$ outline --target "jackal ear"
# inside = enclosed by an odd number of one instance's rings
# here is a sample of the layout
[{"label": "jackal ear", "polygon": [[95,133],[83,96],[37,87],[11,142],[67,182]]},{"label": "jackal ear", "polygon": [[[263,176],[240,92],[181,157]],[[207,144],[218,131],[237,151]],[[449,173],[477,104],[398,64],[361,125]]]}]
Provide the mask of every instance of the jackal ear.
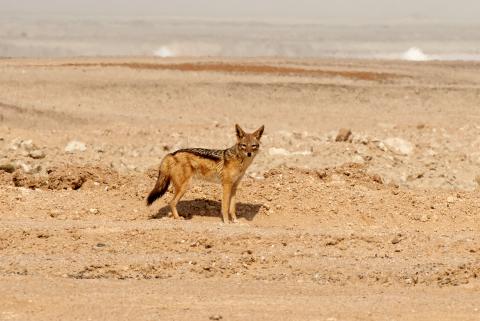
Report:
[{"label": "jackal ear", "polygon": [[246,134],[242,128],[237,124],[235,124],[236,135],[238,139],[239,139],[243,138]]},{"label": "jackal ear", "polygon": [[257,140],[260,140],[262,135],[264,131],[264,125],[263,125],[252,134],[256,137]]}]

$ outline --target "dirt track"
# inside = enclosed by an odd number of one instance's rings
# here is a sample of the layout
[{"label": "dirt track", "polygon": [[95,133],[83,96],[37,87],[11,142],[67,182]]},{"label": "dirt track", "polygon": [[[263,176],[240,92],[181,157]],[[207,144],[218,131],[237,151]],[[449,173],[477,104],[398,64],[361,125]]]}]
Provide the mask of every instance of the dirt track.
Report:
[{"label": "dirt track", "polygon": [[[477,190],[480,159],[480,109],[480,65],[471,63],[421,63],[291,60],[151,60],[147,59],[19,60],[0,60],[0,169],[0,256],[0,320],[84,320],[88,319],[185,320],[387,320],[478,320],[480,316],[480,195]],[[166,205],[171,193],[148,209],[144,198],[155,182],[156,170],[162,155],[182,147],[224,148],[233,142],[235,121],[251,130],[265,123],[266,131],[261,152],[238,191],[240,224],[221,225],[219,186],[195,182],[178,208],[186,220],[171,220]],[[350,128],[353,134],[344,142],[335,142],[339,128]],[[72,141],[80,142],[79,150],[68,152],[64,148]]]}]

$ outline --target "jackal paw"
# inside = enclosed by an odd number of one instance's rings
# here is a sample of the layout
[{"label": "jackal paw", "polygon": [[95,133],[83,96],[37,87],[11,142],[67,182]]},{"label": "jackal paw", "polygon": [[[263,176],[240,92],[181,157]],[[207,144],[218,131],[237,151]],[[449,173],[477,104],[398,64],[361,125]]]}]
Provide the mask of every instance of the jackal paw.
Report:
[{"label": "jackal paw", "polygon": [[237,219],[238,218],[232,218],[231,222],[235,224],[239,223]]}]

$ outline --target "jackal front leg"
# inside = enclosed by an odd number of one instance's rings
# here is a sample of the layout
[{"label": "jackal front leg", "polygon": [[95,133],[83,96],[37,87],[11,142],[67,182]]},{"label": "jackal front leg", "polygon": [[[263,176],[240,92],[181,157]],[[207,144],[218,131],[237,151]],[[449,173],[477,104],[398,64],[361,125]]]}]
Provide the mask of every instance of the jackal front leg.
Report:
[{"label": "jackal front leg", "polygon": [[229,210],[232,220],[233,223],[237,223],[236,208],[236,195],[238,184],[238,183],[234,184],[233,184],[231,193],[230,206],[230,210]]},{"label": "jackal front leg", "polygon": [[232,184],[230,183],[223,184],[223,189],[222,208],[223,223],[228,223],[229,221],[229,214],[230,204],[232,189]]}]

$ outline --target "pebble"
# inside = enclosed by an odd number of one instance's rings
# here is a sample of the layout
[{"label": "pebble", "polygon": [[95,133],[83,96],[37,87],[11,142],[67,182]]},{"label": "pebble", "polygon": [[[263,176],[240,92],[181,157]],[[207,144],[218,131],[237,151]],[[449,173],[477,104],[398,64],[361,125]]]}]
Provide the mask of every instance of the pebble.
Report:
[{"label": "pebble", "polygon": [[49,216],[53,218],[57,217],[62,214],[62,211],[58,209],[51,209],[49,212]]},{"label": "pebble", "polygon": [[41,165],[37,165],[33,166],[22,162],[18,162],[17,165],[18,167],[22,169],[22,171],[28,174],[33,174],[38,173],[40,172],[42,168]]},{"label": "pebble", "polygon": [[220,315],[213,315],[208,318],[211,320],[221,320],[224,318]]},{"label": "pebble", "polygon": [[347,142],[351,136],[352,135],[352,131],[350,129],[344,128],[339,129],[339,130],[335,139],[336,142]]},{"label": "pebble", "polygon": [[16,139],[14,140],[13,140],[10,146],[10,150],[23,150],[28,152],[36,148],[36,146],[34,145],[32,140],[28,140]]},{"label": "pebble", "polygon": [[480,187],[480,175],[478,175],[475,177],[475,181]]},{"label": "pebble", "polygon": [[268,151],[269,155],[274,156],[286,156],[290,155],[290,152],[283,148],[279,148],[271,147]]},{"label": "pebble", "polygon": [[66,145],[65,150],[65,152],[69,153],[73,153],[78,151],[81,152],[85,151],[87,149],[85,143],[78,141],[71,141]]},{"label": "pebble", "polygon": [[397,137],[392,137],[394,138],[388,138],[383,141],[384,145],[393,152],[400,155],[410,155],[413,151],[414,147],[411,143],[401,138]]},{"label": "pebble", "polygon": [[16,166],[10,163],[3,163],[5,164],[0,164],[0,171],[4,171],[8,173],[13,173],[15,171],[16,167]]},{"label": "pebble", "polygon": [[33,140],[25,140],[20,143],[20,148],[25,149],[23,150],[29,151],[33,150],[35,147],[35,146],[32,141]]},{"label": "pebble", "polygon": [[363,164],[365,161],[363,157],[359,155],[355,155],[352,160],[353,163]]},{"label": "pebble", "polygon": [[41,159],[45,158],[46,154],[41,150],[34,150],[29,152],[28,156],[34,159]]},{"label": "pebble", "polygon": [[328,173],[324,170],[317,170],[316,172],[317,176],[321,179],[325,179],[328,175]]},{"label": "pebble", "polygon": [[387,148],[383,142],[379,142],[378,141],[377,146],[380,150],[385,152],[386,150],[387,152]]},{"label": "pebble", "polygon": [[402,240],[400,237],[396,236],[395,236],[391,241],[392,244],[396,244],[401,242]]},{"label": "pebble", "polygon": [[427,222],[429,219],[427,215],[426,214],[422,214],[424,215],[421,215],[419,220],[422,222]]},{"label": "pebble", "polygon": [[352,133],[352,141],[353,143],[367,145],[370,141],[369,137],[365,135],[353,135]]}]

